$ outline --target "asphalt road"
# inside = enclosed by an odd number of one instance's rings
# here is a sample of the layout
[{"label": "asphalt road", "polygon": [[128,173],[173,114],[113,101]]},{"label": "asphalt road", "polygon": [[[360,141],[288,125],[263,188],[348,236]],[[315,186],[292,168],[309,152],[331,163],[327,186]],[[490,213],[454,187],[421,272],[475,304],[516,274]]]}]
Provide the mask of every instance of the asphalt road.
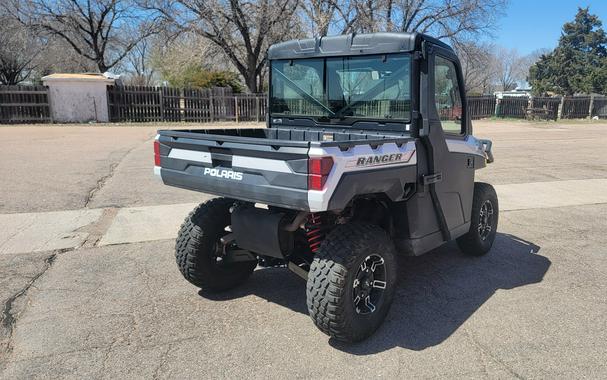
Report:
[{"label": "asphalt road", "polygon": [[452,243],[423,256],[402,259],[400,287],[386,322],[371,339],[351,346],[332,341],[315,328],[306,313],[304,281],[284,269],[258,269],[242,288],[217,296],[201,292],[181,279],[173,260],[174,228],[193,205],[208,196],[164,186],[152,177],[152,142],[157,126],[119,127],[0,127],[4,148],[0,153],[0,303],[2,310],[0,329],[0,378],[370,378],[606,378],[607,339],[607,151],[607,123],[575,123],[475,122],[476,135],[493,139],[496,162],[478,173],[478,179],[496,184],[502,207],[498,237],[491,253],[481,258],[463,257]]}]

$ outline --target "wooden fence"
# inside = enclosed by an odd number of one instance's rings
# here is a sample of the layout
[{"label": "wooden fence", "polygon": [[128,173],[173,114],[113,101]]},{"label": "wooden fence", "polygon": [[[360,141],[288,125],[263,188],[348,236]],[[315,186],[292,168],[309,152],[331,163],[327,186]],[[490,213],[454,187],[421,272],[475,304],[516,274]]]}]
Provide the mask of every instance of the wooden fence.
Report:
[{"label": "wooden fence", "polygon": [[596,96],[593,98],[593,102],[591,114],[592,117],[607,118],[607,96],[602,96],[598,97]]},{"label": "wooden fence", "polygon": [[524,118],[534,114],[542,114],[543,118],[557,120],[557,118],[568,119],[575,119],[592,117],[607,118],[607,96],[595,95],[593,96],[539,97],[517,96],[505,97],[498,99],[494,96],[472,96],[468,97],[468,107],[470,115],[473,119],[492,117]]},{"label": "wooden fence", "polygon": [[[267,96],[262,94],[233,94],[229,88],[198,89],[182,89],[162,87],[117,86],[108,88],[108,101],[111,121],[119,122],[162,121],[206,122],[219,121],[262,121],[266,119],[267,105]],[[472,120],[491,117],[523,118],[539,114],[544,118],[556,120],[558,118],[568,119],[583,118],[596,116],[607,119],[607,96],[541,97],[517,96],[505,96],[500,99],[493,95],[468,97],[468,109]],[[300,100],[293,100],[289,106],[311,114],[319,112],[307,102]]]},{"label": "wooden fence", "polygon": [[265,119],[267,103],[266,95],[252,94],[233,94],[229,88],[196,89],[182,89],[163,87],[122,86],[113,86],[108,88],[108,103],[111,122],[170,121],[203,122],[232,120],[237,121],[261,121]]},{"label": "wooden fence", "polygon": [[[124,86],[113,86],[108,88],[107,94],[110,122],[201,122],[224,121],[265,121],[268,103],[266,94],[233,94],[230,88],[194,89],[182,89],[163,87]],[[470,118],[475,119],[491,117],[507,117],[522,118],[537,114],[549,119],[568,119],[594,117],[607,118],[607,96],[527,97],[505,97],[498,99],[494,96],[468,96],[468,106]],[[19,123],[52,122],[48,90],[45,86],[0,86],[0,123]],[[377,112],[382,113],[406,112],[408,107],[379,106]],[[310,112],[315,112],[306,101],[305,104],[290,104],[290,106]]]},{"label": "wooden fence", "polygon": [[545,110],[546,114],[546,118],[549,119],[556,120],[558,116],[559,107],[561,103],[562,99],[561,97],[532,97],[530,105],[533,109],[541,109]]},{"label": "wooden fence", "polygon": [[2,85],[0,88],[0,123],[12,124],[15,123],[37,123],[52,122],[49,103],[48,89],[44,86],[8,86]]},{"label": "wooden fence", "polygon": [[479,119],[494,116],[495,112],[496,99],[495,96],[471,96],[467,98],[468,108],[470,115],[472,119]]},{"label": "wooden fence", "polygon": [[562,108],[560,117],[566,119],[584,118],[589,116],[590,109],[591,97],[589,96],[578,96],[576,97],[564,97],[562,104]]},{"label": "wooden fence", "polygon": [[506,96],[497,100],[495,116],[500,117],[525,118],[527,109],[529,104],[529,97],[525,96],[507,97]]},{"label": "wooden fence", "polygon": [[109,115],[110,121],[131,121],[136,122],[159,121],[164,121],[164,115],[162,103],[163,93],[162,88],[135,86],[126,86],[124,87],[112,87],[108,88],[108,97]]},{"label": "wooden fence", "polygon": [[268,106],[267,96],[262,94],[242,94],[234,97],[235,107],[235,119],[243,121],[257,121],[257,122],[265,120]]}]

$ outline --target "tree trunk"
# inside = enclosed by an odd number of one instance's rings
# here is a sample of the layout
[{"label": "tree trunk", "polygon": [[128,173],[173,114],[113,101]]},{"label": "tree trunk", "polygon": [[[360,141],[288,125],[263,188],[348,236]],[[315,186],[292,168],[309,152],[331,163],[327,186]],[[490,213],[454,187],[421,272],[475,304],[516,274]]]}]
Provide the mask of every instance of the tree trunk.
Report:
[{"label": "tree trunk", "polygon": [[263,72],[259,75],[258,76],[258,84],[257,91],[259,92],[263,92],[264,90],[264,82],[265,76]]},{"label": "tree trunk", "polygon": [[20,82],[18,78],[20,77],[20,72],[18,72],[11,70],[5,70],[7,71],[2,71],[0,82],[0,84],[7,85],[16,85]]},{"label": "tree trunk", "polygon": [[248,70],[247,76],[244,78],[248,89],[251,93],[257,93],[258,91],[257,81],[257,77],[254,71],[255,70]]},{"label": "tree trunk", "polygon": [[251,93],[257,93],[258,91],[257,81],[258,77],[258,72],[257,68],[258,62],[258,57],[251,53],[247,56],[247,64],[246,71],[243,75],[247,87]]},{"label": "tree trunk", "polygon": [[108,71],[110,68],[106,66],[107,65],[100,63],[102,64],[98,64],[98,68],[100,73],[104,73]]},{"label": "tree trunk", "polygon": [[393,0],[388,0],[387,3],[386,10],[387,26],[387,30],[388,32],[392,32],[393,30],[392,11],[393,5]]}]

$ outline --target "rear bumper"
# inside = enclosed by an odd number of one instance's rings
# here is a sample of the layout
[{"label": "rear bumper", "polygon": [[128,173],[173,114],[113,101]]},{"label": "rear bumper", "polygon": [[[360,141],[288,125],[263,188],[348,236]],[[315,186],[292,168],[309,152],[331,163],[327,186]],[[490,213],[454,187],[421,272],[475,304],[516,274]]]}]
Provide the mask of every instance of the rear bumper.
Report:
[{"label": "rear bumper", "polygon": [[204,189],[204,193],[212,194],[246,201],[262,203],[292,209],[296,209],[309,212],[308,194],[307,190],[288,188],[247,182],[246,177],[251,174],[244,173],[245,179],[241,181],[206,176],[202,176],[198,174],[190,174],[186,171],[173,170],[165,168],[160,168],[160,175],[164,184],[191,190],[203,192],[199,189]]}]

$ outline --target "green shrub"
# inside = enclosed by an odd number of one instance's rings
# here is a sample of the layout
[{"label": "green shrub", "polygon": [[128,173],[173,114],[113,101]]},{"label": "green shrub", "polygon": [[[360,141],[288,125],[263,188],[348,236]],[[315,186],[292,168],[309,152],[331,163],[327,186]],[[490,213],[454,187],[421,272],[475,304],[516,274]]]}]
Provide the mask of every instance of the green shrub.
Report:
[{"label": "green shrub", "polygon": [[234,93],[239,93],[243,91],[243,86],[239,79],[238,74],[228,71],[213,71],[207,70],[199,66],[192,65],[186,68],[180,75],[168,77],[167,79],[170,85],[176,87],[195,87],[200,88],[223,87],[230,87]]}]

